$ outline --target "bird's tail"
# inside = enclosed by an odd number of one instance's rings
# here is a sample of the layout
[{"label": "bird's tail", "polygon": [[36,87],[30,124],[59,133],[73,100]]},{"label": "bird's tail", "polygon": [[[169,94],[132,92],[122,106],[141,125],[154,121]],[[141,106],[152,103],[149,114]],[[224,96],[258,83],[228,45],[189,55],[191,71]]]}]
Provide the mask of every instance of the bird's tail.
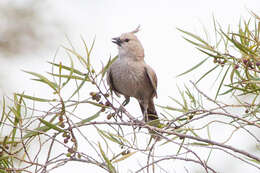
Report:
[{"label": "bird's tail", "polygon": [[[159,119],[158,118],[158,117],[155,107],[153,100],[154,99],[150,99],[148,106],[147,112],[148,116],[149,117],[145,117],[145,121],[147,122],[155,120]],[[145,116],[144,113],[144,109],[143,105],[142,105],[139,103],[141,110],[144,116]]]},{"label": "bird's tail", "polygon": [[[144,107],[140,104],[141,109],[143,114],[143,116],[145,116],[145,122],[148,122],[148,124],[155,127],[159,127],[160,129],[161,124],[157,114],[153,100],[154,99],[150,99],[149,102],[148,106],[147,111],[148,116],[145,115],[144,114]],[[155,134],[158,134],[149,129],[149,133],[152,135],[151,138],[151,139],[156,137],[157,135]]]},{"label": "bird's tail", "polygon": [[151,121],[159,119],[158,118],[158,117],[155,107],[153,100],[154,99],[150,99],[147,111],[148,115],[148,122]]}]

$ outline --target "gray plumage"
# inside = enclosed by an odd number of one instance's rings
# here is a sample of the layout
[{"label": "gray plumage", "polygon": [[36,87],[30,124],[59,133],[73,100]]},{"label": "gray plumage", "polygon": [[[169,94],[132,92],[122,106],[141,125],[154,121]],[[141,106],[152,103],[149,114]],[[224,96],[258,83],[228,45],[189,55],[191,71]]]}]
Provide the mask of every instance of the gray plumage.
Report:
[{"label": "gray plumage", "polygon": [[158,95],[156,91],[157,87],[157,79],[156,75],[154,71],[150,66],[145,63],[144,58],[144,50],[138,38],[134,35],[138,30],[123,34],[119,37],[113,38],[113,42],[118,45],[119,52],[118,59],[113,62],[107,72],[107,82],[113,92],[117,95],[122,94],[126,99],[124,106],[129,102],[129,98],[133,97],[137,99],[141,108],[144,118],[145,122],[153,120],[158,119],[153,100],[153,98]]}]

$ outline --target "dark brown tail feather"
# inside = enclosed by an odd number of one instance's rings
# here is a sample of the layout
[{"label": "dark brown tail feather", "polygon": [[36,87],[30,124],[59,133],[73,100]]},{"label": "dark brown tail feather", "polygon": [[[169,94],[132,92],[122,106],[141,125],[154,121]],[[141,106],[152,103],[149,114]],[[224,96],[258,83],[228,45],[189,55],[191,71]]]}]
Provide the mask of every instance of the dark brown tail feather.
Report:
[{"label": "dark brown tail feather", "polygon": [[152,121],[158,119],[158,114],[157,114],[153,100],[154,99],[150,99],[147,112],[148,114],[148,121]]},{"label": "dark brown tail feather", "polygon": [[[148,108],[147,111],[148,117],[148,121],[146,117],[145,116],[145,121],[147,122],[152,121],[158,119],[158,116],[156,111],[155,108],[152,98],[149,102]],[[142,113],[143,115],[144,113],[144,107],[139,103]]]}]

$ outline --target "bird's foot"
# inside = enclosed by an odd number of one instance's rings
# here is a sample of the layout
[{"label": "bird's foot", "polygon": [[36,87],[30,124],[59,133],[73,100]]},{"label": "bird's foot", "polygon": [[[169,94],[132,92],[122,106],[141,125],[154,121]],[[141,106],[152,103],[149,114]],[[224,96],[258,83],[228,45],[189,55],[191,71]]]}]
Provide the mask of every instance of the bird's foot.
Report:
[{"label": "bird's foot", "polygon": [[130,97],[125,97],[125,99],[123,103],[121,104],[124,106],[126,106],[130,101]]},{"label": "bird's foot", "polygon": [[116,114],[120,117],[122,117],[122,115],[124,111],[124,107],[122,106],[121,106],[117,109]]}]

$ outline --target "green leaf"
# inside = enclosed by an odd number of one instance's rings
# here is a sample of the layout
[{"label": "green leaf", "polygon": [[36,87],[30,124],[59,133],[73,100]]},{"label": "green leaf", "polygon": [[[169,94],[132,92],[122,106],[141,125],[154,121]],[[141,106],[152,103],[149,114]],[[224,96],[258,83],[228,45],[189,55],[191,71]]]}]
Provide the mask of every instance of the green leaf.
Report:
[{"label": "green leaf", "polygon": [[0,159],[0,161],[5,160],[11,157],[12,156],[1,156]]},{"label": "green leaf", "polygon": [[199,137],[199,134],[198,136],[192,128],[189,128],[189,132],[191,132],[195,137]]},{"label": "green leaf", "polygon": [[23,94],[19,94],[17,93],[15,94],[21,97],[35,101],[44,102],[53,102],[57,100],[55,99],[51,99],[53,100],[47,99],[45,99],[31,96]]},{"label": "green leaf", "polygon": [[72,98],[77,92],[78,94],[78,92],[84,84],[86,81],[87,80],[82,80],[82,81],[75,91],[73,93],[69,98],[68,100]]},{"label": "green leaf", "polygon": [[114,137],[113,136],[112,134],[99,129],[97,129],[100,134],[101,135],[106,138],[113,142],[118,144],[121,145],[122,145],[122,142],[118,140]]},{"label": "green leaf", "polygon": [[203,78],[216,69],[219,65],[217,65],[208,71],[197,80],[195,84],[198,84]]},{"label": "green leaf", "polygon": [[173,111],[181,112],[183,113],[186,112],[182,109],[176,108],[169,106],[167,106],[155,105],[161,108]]},{"label": "green leaf", "polygon": [[231,88],[233,89],[228,89],[228,90],[224,92],[219,94],[220,95],[225,95],[233,91],[235,89]]},{"label": "green leaf", "polygon": [[205,46],[201,44],[199,44],[185,37],[182,38],[194,45],[203,49],[205,49],[215,53],[219,53],[215,50],[214,49],[214,48],[208,45],[209,46]]},{"label": "green leaf", "polygon": [[232,37],[231,39],[227,34],[226,34],[222,31],[221,31],[224,36],[236,46],[234,47],[236,47],[247,55],[250,53],[253,55],[258,56],[256,54],[249,49],[244,45],[241,44]]},{"label": "green leaf", "polygon": [[224,59],[222,56],[214,55],[199,48],[197,48],[198,50],[208,55],[208,56],[220,59]]},{"label": "green leaf", "polygon": [[98,75],[101,74],[102,74],[102,78],[103,78],[107,71],[107,70],[110,66],[118,57],[119,56],[115,56],[112,60],[110,58],[106,65],[98,74]]},{"label": "green leaf", "polygon": [[182,76],[192,71],[200,66],[205,62],[207,62],[205,61],[209,58],[207,58],[205,59],[190,69],[176,76],[178,77]]},{"label": "green leaf", "polygon": [[52,129],[53,129],[59,132],[64,132],[66,131],[58,127],[58,124],[53,124],[43,119],[39,118],[39,122],[40,121],[44,124]]},{"label": "green leaf", "polygon": [[185,139],[184,137],[179,146],[179,148],[176,153],[176,155],[178,155],[183,147]]},{"label": "green leaf", "polygon": [[24,134],[23,139],[29,138],[40,134],[40,133],[49,131],[51,128],[48,126],[41,126],[43,127],[39,127],[29,132],[25,135]]},{"label": "green leaf", "polygon": [[235,69],[233,65],[233,68],[231,72],[230,77],[231,84],[233,84],[233,80],[235,72],[236,69]]},{"label": "green leaf", "polygon": [[[67,53],[70,60],[70,65],[71,63],[70,69],[71,67],[70,73],[67,79],[62,85],[63,88],[68,82],[69,82],[73,75],[74,71],[73,68],[74,70],[74,65],[71,55],[68,53]],[[61,63],[60,66],[61,67],[62,67]]]},{"label": "green leaf", "polygon": [[95,42],[96,38],[94,38],[89,51],[88,52],[88,57],[89,57],[93,49]]},{"label": "green leaf", "polygon": [[[71,75],[62,75],[53,73],[49,73],[49,72],[47,73],[53,76],[64,78],[67,78],[68,80],[72,79],[83,80],[87,80],[85,78],[77,76]],[[65,83],[66,85],[66,82]],[[63,85],[64,87],[64,84]]]},{"label": "green leaf", "polygon": [[186,113],[188,110],[188,106],[187,101],[184,94],[180,89],[178,86],[178,89],[183,101],[183,109]]},{"label": "green leaf", "polygon": [[99,116],[101,112],[102,111],[98,111],[97,113],[92,116],[82,120],[83,121],[81,121],[77,123],[75,123],[79,126],[91,121],[99,117]]},{"label": "green leaf", "polygon": [[231,66],[230,64],[226,71],[220,83],[215,96],[215,100],[216,100],[218,95],[219,95],[220,90],[222,86],[227,74]]},{"label": "green leaf", "polygon": [[70,52],[76,56],[81,63],[83,63],[83,64],[86,68],[88,65],[88,64],[84,58],[79,54],[75,51],[65,47],[63,47],[64,49]]},{"label": "green leaf", "polygon": [[234,90],[238,90],[242,91],[247,94],[248,93],[252,93],[250,92],[246,89],[245,88],[241,88],[230,85],[224,85],[231,88]]},{"label": "green leaf", "polygon": [[13,142],[16,134],[17,128],[17,126],[18,124],[21,119],[21,116],[18,112],[14,107],[9,107],[9,108],[14,115],[15,115],[15,119],[13,123],[13,127],[14,126],[12,130],[12,140]]},{"label": "green leaf", "polygon": [[[33,130],[29,131],[26,135],[23,136],[23,139],[29,138],[40,134],[44,132],[46,132],[50,130],[51,128],[48,126],[41,126],[43,127],[38,127]],[[55,116],[53,116],[49,122],[50,123],[51,123],[59,116],[57,115]],[[54,125],[58,125],[60,123],[57,123]]]},{"label": "green leaf", "polygon": [[[80,71],[75,69],[76,68],[65,66],[66,65],[61,65],[61,67],[62,68],[69,71],[73,71],[73,73],[75,73],[79,75],[85,76],[85,74],[81,72]],[[55,63],[51,62],[48,62],[48,63],[58,67],[60,66],[60,64]]]},{"label": "green leaf", "polygon": [[113,163],[116,163],[124,160],[136,153],[138,151],[133,151],[135,152],[131,152],[122,156],[122,157],[113,161]]},{"label": "green leaf", "polygon": [[189,144],[192,144],[190,145],[201,146],[208,146],[212,144],[203,143],[195,142],[194,142]]},{"label": "green leaf", "polygon": [[1,119],[0,122],[0,127],[2,125],[5,115],[5,99],[3,95],[3,99],[1,100],[3,100],[2,113]]},{"label": "green leaf", "polygon": [[208,43],[199,37],[191,33],[178,28],[176,29],[186,34],[187,35],[188,35],[199,41],[205,45],[208,46],[210,46]]},{"label": "green leaf", "polygon": [[56,83],[52,82],[45,77],[40,74],[34,72],[24,71],[26,73],[30,74],[39,78],[39,82],[40,81],[48,85],[54,90],[57,92],[57,89],[58,87]]},{"label": "green leaf", "polygon": [[170,96],[169,97],[169,98],[182,107],[183,107],[185,106],[176,99]]},{"label": "green leaf", "polygon": [[86,51],[87,57],[87,67],[88,71],[92,71],[90,69],[91,64],[90,63],[90,57],[89,55],[88,57],[89,53],[88,47],[85,41],[81,35],[81,40],[82,40]]},{"label": "green leaf", "polygon": [[106,108],[109,108],[109,106],[105,106],[105,105],[94,102],[90,101],[86,101],[83,103],[88,103],[96,106],[99,107],[104,108],[102,107]]},{"label": "green leaf", "polygon": [[103,150],[99,142],[98,145],[98,146],[100,150],[100,152],[106,163],[110,173],[116,173],[116,171],[110,160],[108,159]]},{"label": "green leaf", "polygon": [[259,165],[260,165],[260,161],[253,159],[246,158],[246,159]]}]

